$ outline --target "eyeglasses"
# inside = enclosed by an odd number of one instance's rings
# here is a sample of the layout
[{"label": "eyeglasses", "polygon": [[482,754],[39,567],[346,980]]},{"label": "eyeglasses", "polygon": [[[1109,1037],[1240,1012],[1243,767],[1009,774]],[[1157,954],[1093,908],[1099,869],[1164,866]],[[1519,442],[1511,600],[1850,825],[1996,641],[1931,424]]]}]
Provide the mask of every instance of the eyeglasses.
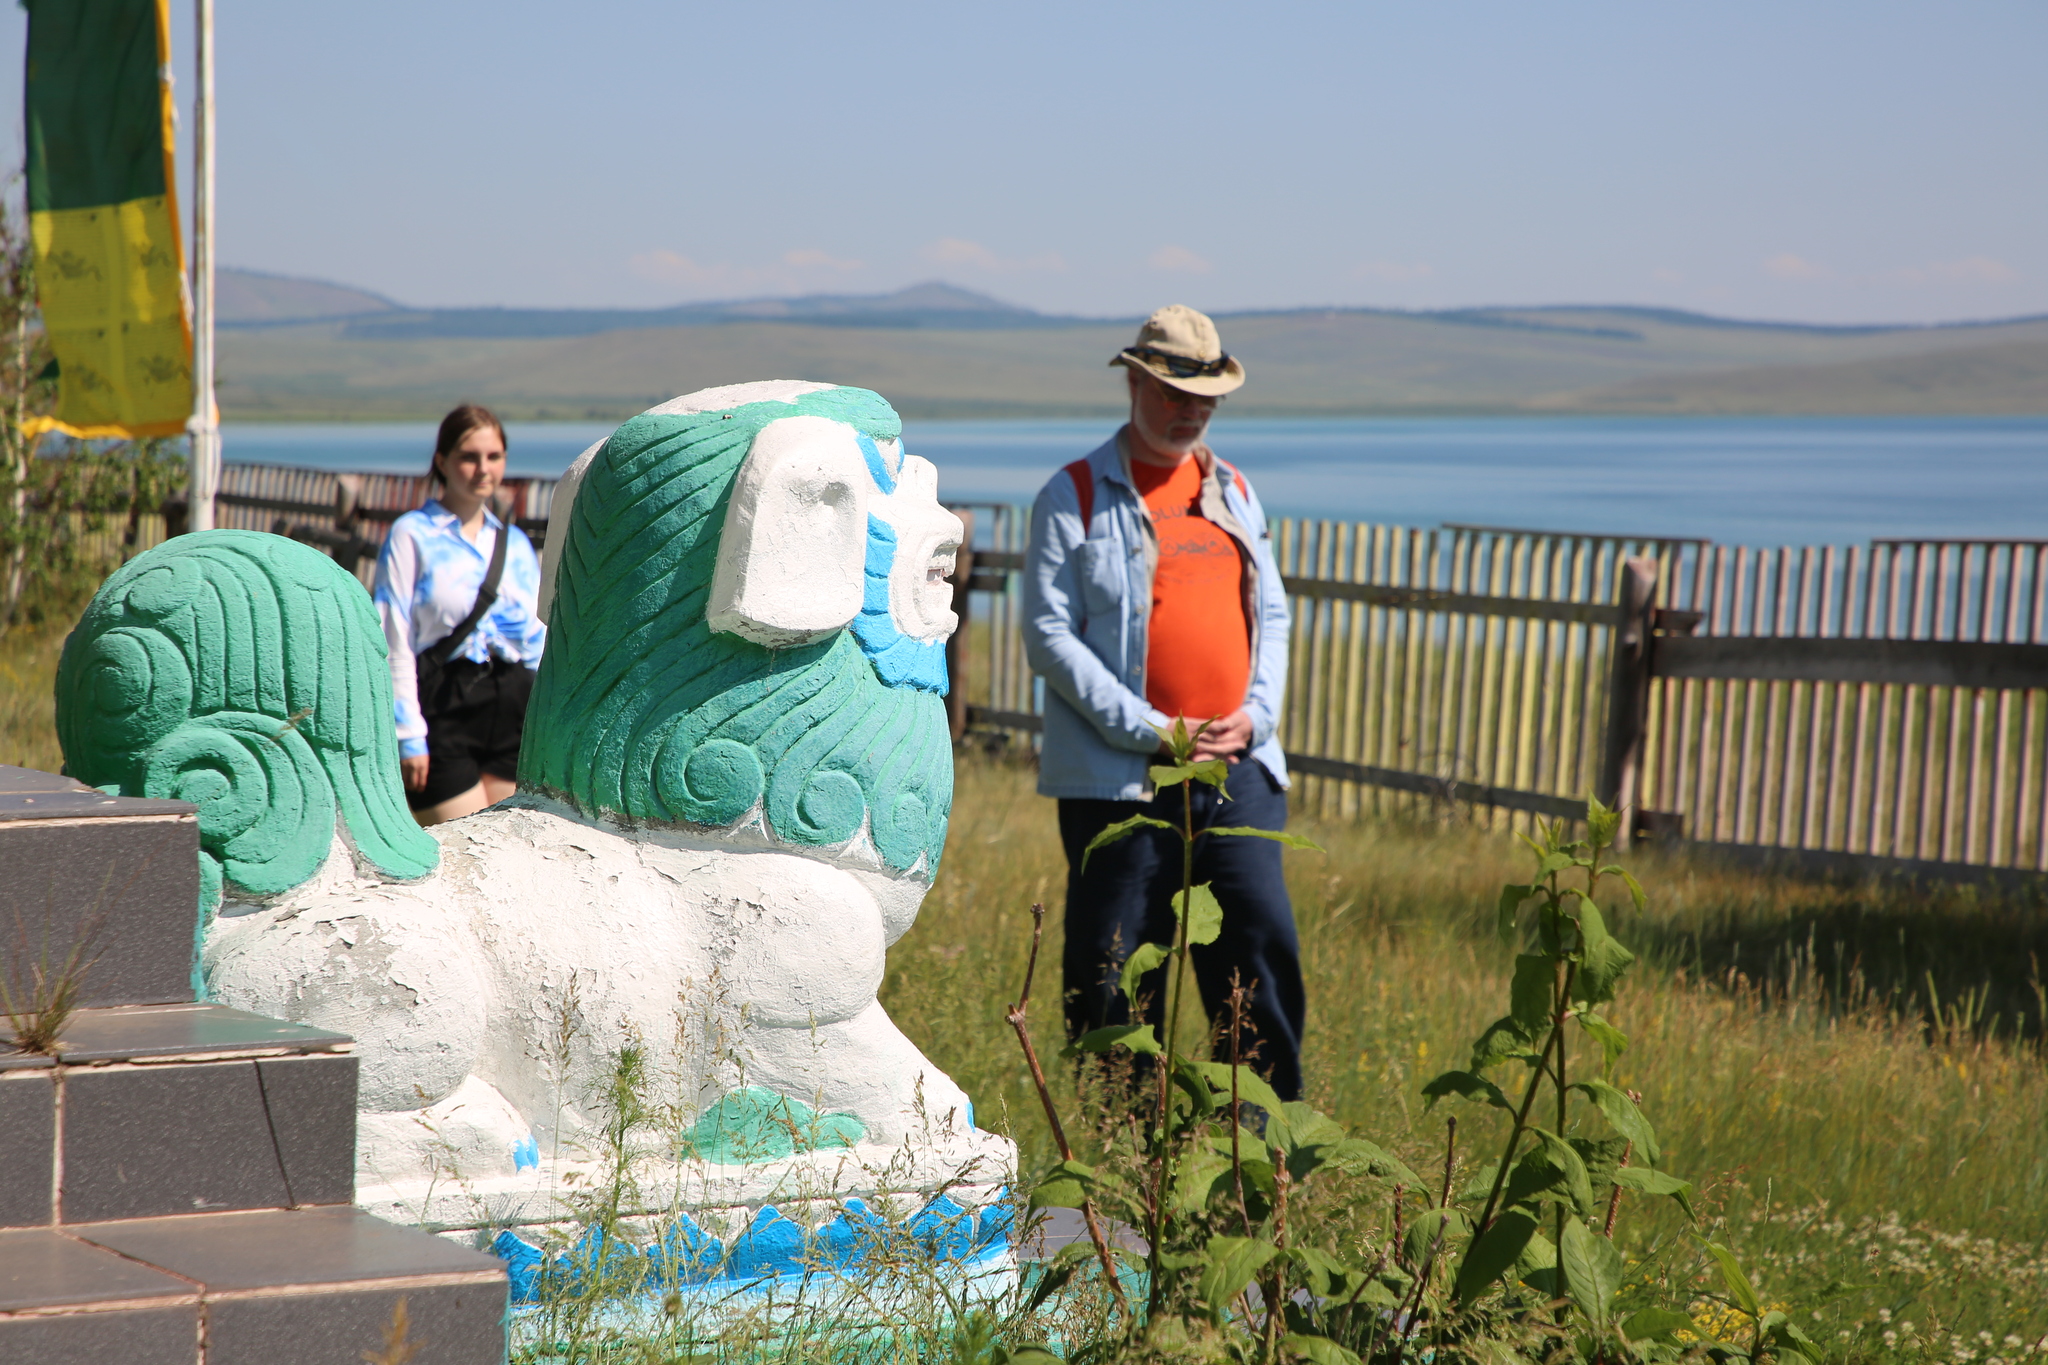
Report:
[{"label": "eyeglasses", "polygon": [[1212,377],[1223,374],[1231,363],[1231,357],[1226,353],[1215,360],[1206,362],[1168,353],[1146,346],[1127,347],[1123,354],[1158,363],[1176,378]]}]

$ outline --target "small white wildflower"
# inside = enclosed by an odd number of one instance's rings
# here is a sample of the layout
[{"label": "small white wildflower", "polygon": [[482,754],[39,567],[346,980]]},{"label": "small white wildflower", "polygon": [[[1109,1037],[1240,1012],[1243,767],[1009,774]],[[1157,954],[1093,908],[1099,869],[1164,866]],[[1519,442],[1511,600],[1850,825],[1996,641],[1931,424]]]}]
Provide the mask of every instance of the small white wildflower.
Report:
[{"label": "small white wildflower", "polygon": [[2003,1344],[2010,1348],[2020,1348],[2025,1344],[2020,1337],[2015,1334],[2008,1334],[2003,1340]]},{"label": "small white wildflower", "polygon": [[1880,1308],[1877,1315],[1880,1322],[1889,1323],[1892,1317],[1891,1311],[1887,1308]]},{"label": "small white wildflower", "polygon": [[1896,1331],[1890,1330],[1886,1330],[1882,1335],[1882,1339],[1887,1347],[1894,1347],[1897,1345],[1898,1335]]}]

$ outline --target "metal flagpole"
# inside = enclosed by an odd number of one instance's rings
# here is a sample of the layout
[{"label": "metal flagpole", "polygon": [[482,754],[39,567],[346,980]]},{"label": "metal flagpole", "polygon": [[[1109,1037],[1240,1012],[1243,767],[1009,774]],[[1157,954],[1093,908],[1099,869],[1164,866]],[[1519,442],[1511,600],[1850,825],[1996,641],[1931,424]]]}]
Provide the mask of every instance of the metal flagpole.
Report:
[{"label": "metal flagpole", "polygon": [[215,394],[214,306],[215,302],[215,117],[213,0],[196,0],[196,72],[198,88],[195,113],[194,328],[194,411],[187,428],[190,434],[188,527],[195,532],[214,528],[214,501],[220,477],[221,445]]}]

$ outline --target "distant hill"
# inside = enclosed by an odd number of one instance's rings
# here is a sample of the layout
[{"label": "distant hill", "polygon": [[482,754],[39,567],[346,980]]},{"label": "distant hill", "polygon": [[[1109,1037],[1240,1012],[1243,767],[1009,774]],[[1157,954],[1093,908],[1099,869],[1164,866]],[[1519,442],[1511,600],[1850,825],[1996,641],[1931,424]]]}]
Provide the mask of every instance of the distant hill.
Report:
[{"label": "distant hill", "polygon": [[941,282],[929,282],[880,296],[819,295],[703,303],[651,310],[599,310],[480,308],[382,311],[359,310],[343,334],[358,339],[546,338],[596,335],[612,331],[749,322],[778,322],[836,326],[978,330],[1069,325],[1073,319],[1054,318]]},{"label": "distant hill", "polygon": [[1989,345],[1963,346],[1922,354],[1836,364],[1746,368],[1695,375],[1637,379],[1584,393],[1563,395],[1537,404],[1561,409],[1648,413],[1723,414],[1742,413],[2012,415],[2048,412],[2048,341],[2014,341]]},{"label": "distant hill", "polygon": [[[222,405],[232,418],[430,417],[467,398],[520,417],[615,419],[696,387],[768,377],[810,378],[874,387],[912,417],[1097,415],[1115,412],[1124,400],[1108,359],[1131,339],[1136,320],[1053,317],[936,281],[881,296],[830,295],[690,304],[661,310],[410,309],[361,290],[234,272],[268,290],[222,334]],[[1562,306],[1405,312],[1357,308],[1221,314],[1227,345],[1246,362],[1251,381],[1229,404],[1243,414],[1623,412],[2048,413],[2048,317],[1937,327],[1838,327],[1746,322],[1654,308]]]},{"label": "distant hill", "polygon": [[215,292],[218,325],[225,327],[274,325],[278,323],[333,319],[371,313],[399,310],[401,306],[381,296],[347,286],[230,268],[217,270]]}]

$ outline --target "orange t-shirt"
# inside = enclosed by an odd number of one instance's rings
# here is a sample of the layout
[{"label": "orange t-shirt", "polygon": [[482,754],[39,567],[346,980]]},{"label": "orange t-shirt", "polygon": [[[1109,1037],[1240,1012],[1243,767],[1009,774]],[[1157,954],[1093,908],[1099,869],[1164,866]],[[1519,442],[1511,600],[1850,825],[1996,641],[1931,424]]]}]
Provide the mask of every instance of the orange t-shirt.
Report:
[{"label": "orange t-shirt", "polygon": [[1202,473],[1198,460],[1190,458],[1171,470],[1132,460],[1130,468],[1157,532],[1159,557],[1154,579],[1146,664],[1146,700],[1166,714],[1200,721],[1228,715],[1243,706],[1250,680],[1250,644],[1242,597],[1243,567],[1237,545],[1225,531],[1201,515],[1198,504]]}]

